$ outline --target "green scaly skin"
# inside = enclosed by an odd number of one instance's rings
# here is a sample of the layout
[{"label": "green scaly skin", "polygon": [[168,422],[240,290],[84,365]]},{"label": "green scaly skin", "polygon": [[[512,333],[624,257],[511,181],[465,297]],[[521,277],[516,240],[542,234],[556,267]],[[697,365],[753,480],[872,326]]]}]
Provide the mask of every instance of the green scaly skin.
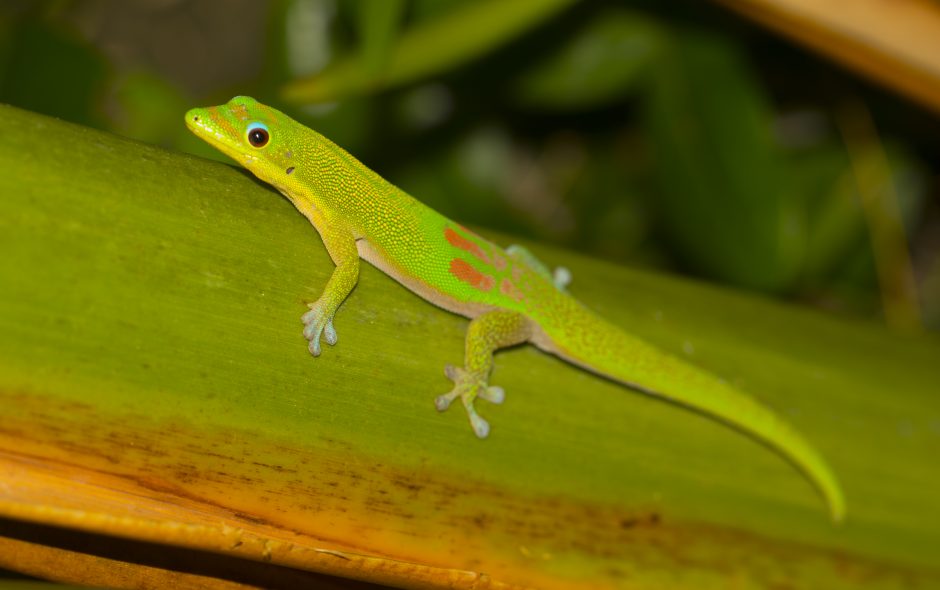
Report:
[{"label": "green scaly skin", "polygon": [[360,257],[372,264],[426,300],[452,312],[471,318],[466,340],[464,368],[446,367],[445,373],[455,384],[452,391],[435,399],[437,409],[443,411],[458,397],[463,403],[475,433],[482,439],[489,434],[489,425],[477,413],[473,404],[478,397],[498,404],[503,398],[503,389],[488,385],[495,350],[527,341],[574,364],[637,389],[702,411],[768,444],[803,471],[821,492],[835,521],[843,519],[845,508],[840,486],[821,456],[790,426],[762,405],[715,377],[657,349],[603,321],[564,292],[565,273],[550,274],[547,268],[521,247],[500,248],[426,206],[388,182],[325,137],[251,98],[238,96],[225,105],[190,110],[185,116],[188,128],[283,193],[316,228],[337,267],[320,297],[302,318],[311,354],[319,356],[321,338],[332,346],[337,340],[333,316],[357,282]]}]

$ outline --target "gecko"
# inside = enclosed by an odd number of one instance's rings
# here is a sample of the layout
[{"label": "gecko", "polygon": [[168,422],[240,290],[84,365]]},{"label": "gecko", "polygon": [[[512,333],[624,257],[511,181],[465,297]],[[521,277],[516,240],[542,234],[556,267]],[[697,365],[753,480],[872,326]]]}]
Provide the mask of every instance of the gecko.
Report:
[{"label": "gecko", "polygon": [[842,521],[846,506],[839,483],[824,459],[800,433],[767,407],[713,374],[669,354],[603,320],[567,293],[568,274],[562,271],[553,272],[523,246],[501,248],[408,195],[322,135],[255,99],[239,95],[223,105],[188,110],[184,119],[193,133],[281,192],[317,230],[335,267],[322,293],[302,317],[303,333],[314,358],[321,354],[321,340],[332,346],[338,342],[333,316],[358,282],[360,258],[365,260],[431,304],[471,319],[466,333],[464,367],[445,366],[445,375],[454,383],[451,391],[434,399],[437,410],[442,412],[459,399],[478,438],[487,438],[491,428],[478,413],[474,403],[479,399],[498,404],[505,399],[503,388],[489,384],[495,351],[527,342],[570,363],[631,388],[701,412],[764,443],[797,467],[820,492],[834,521]]}]

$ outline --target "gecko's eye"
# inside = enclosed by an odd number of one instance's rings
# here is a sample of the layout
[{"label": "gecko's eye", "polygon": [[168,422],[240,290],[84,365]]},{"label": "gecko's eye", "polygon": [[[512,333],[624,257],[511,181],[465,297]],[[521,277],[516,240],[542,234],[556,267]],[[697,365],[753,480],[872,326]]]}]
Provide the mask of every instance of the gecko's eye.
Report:
[{"label": "gecko's eye", "polygon": [[270,138],[268,129],[263,123],[253,123],[248,126],[246,134],[248,141],[254,148],[261,148],[268,144]]}]

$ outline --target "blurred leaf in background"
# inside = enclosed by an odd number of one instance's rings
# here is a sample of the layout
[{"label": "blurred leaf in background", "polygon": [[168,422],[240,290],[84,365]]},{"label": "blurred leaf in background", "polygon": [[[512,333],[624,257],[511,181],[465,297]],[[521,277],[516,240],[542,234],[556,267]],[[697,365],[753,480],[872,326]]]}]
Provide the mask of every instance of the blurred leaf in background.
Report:
[{"label": "blurred leaf in background", "polygon": [[[472,59],[489,52],[552,16],[573,0],[530,0],[526,2],[506,2],[502,0],[480,0],[475,2],[454,3],[450,9],[422,19],[407,29],[388,47],[387,66],[376,76],[378,52],[371,48],[391,36],[381,31],[390,26],[381,20],[390,18],[383,12],[377,12],[359,21],[368,23],[373,19],[378,23],[375,27],[379,41],[374,43],[371,36],[364,36],[366,50],[337,60],[320,74],[290,82],[282,91],[283,97],[291,103],[314,103],[341,99],[351,95],[398,86],[457,67]],[[367,25],[362,31],[371,31]]]},{"label": "blurred leaf in background", "polygon": [[676,35],[669,54],[657,70],[648,99],[646,120],[658,183],[657,210],[667,237],[680,256],[700,272],[743,286],[772,291],[783,290],[795,280],[805,248],[806,224],[798,206],[798,197],[781,152],[772,135],[770,106],[745,65],[741,53],[724,38],[692,31]]},{"label": "blurred leaf in background", "polygon": [[391,57],[391,51],[397,38],[406,3],[404,0],[364,0],[357,3],[357,22],[360,39],[360,58],[364,72],[369,77],[379,77],[385,70]]},{"label": "blurred leaf in background", "polygon": [[[653,197],[662,228],[674,253],[696,272],[736,285],[773,293],[806,296],[817,295],[839,283],[853,291],[856,305],[861,291],[873,292],[878,286],[871,271],[871,248],[885,247],[866,239],[870,227],[862,213],[856,175],[842,138],[823,117],[815,117],[816,132],[789,149],[773,129],[778,118],[743,57],[744,52],[724,37],[691,32],[680,35],[658,68],[647,101],[645,121],[655,160],[653,170],[659,190]],[[909,151],[891,148],[887,164],[889,177],[881,181],[894,187],[890,198],[896,198],[910,229],[920,214],[926,191],[920,165]],[[867,152],[883,149],[875,144],[860,147]]]},{"label": "blurred leaf in background", "polygon": [[100,107],[110,70],[104,56],[67,26],[59,23],[28,17],[14,22],[4,19],[0,64],[0,101],[90,126],[100,126],[104,120]]},{"label": "blurred leaf in background", "polygon": [[[876,129],[910,107],[900,101],[880,101],[869,138],[853,139],[840,132],[840,104],[865,101],[864,89],[834,81],[825,96],[805,87],[797,104],[777,104],[782,90],[810,80],[831,77],[829,66],[777,44],[758,43],[767,33],[745,26],[709,4],[637,2],[368,0],[360,2],[329,0],[231,0],[226,9],[193,0],[115,3],[50,1],[5,3],[0,9],[0,101],[211,158],[226,159],[186,131],[179,116],[190,105],[220,103],[237,94],[253,95],[313,127],[422,200],[461,221],[567,246],[620,262],[694,273],[701,277],[854,314],[881,316],[900,288],[902,309],[923,306],[925,322],[938,328],[938,250],[927,214],[938,174],[903,124],[893,124],[883,140]],[[884,225],[859,206],[874,199],[884,211],[900,210],[906,235],[876,230]],[[908,289],[890,267],[909,246],[913,249]]]},{"label": "blurred leaf in background", "polygon": [[599,13],[561,42],[556,50],[536,60],[535,64],[513,83],[513,90],[520,104],[525,107],[551,109],[587,109],[621,101],[632,91],[636,90],[644,74],[656,63],[664,42],[664,31],[656,21],[643,13],[622,9],[608,9]]}]

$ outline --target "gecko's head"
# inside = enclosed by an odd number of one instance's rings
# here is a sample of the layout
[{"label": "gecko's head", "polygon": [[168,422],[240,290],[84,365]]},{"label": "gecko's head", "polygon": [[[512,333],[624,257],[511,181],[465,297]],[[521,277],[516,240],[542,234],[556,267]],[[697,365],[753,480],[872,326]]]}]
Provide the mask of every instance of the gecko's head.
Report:
[{"label": "gecko's head", "polygon": [[288,184],[295,165],[301,159],[295,139],[300,125],[279,111],[263,104],[250,97],[239,96],[220,106],[190,109],[186,114],[185,120],[188,127],[194,134],[247,168],[260,178],[280,189]]}]

